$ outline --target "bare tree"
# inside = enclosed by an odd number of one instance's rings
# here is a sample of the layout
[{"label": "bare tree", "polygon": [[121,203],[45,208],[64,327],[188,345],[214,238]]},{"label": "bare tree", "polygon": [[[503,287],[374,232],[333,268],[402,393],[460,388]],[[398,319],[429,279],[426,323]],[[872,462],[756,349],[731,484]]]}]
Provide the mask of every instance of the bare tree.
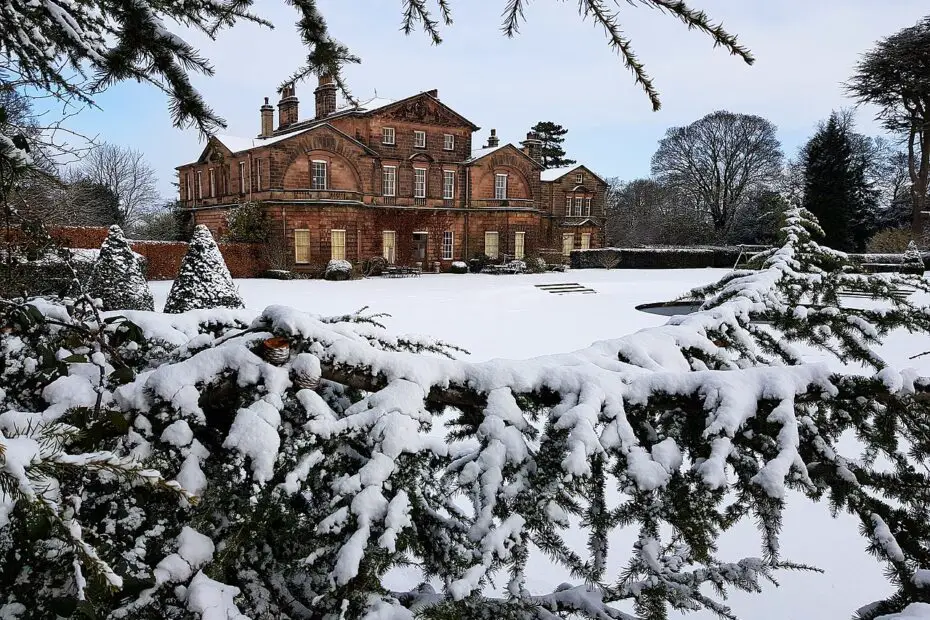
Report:
[{"label": "bare tree", "polygon": [[879,41],[876,46],[865,54],[857,65],[856,72],[847,85],[847,90],[861,103],[870,103],[879,107],[878,117],[888,130],[907,136],[908,170],[910,179],[911,223],[915,238],[923,237],[923,219],[930,183],[930,80],[927,69],[930,64],[930,15],[915,25]]},{"label": "bare tree", "polygon": [[750,191],[771,185],[780,178],[783,155],[776,134],[776,127],[770,121],[758,116],[717,111],[685,127],[672,128],[668,130],[652,160],[652,172],[661,182],[694,199],[700,208],[707,211],[718,236],[724,236],[735,215]]},{"label": "bare tree", "polygon": [[624,184],[618,184],[615,191],[607,193],[614,198],[608,202],[608,242],[613,245],[631,247],[654,244],[667,245],[691,245],[705,243],[710,240],[710,230],[706,214],[699,210],[689,197],[653,179],[637,179]]},{"label": "bare tree", "polygon": [[156,187],[156,174],[152,167],[146,162],[142,153],[133,149],[111,144],[104,144],[89,153],[73,171],[77,177],[86,181],[106,188],[116,197],[118,209],[115,223],[125,227],[134,225],[141,217],[155,208],[159,201],[159,197]]}]

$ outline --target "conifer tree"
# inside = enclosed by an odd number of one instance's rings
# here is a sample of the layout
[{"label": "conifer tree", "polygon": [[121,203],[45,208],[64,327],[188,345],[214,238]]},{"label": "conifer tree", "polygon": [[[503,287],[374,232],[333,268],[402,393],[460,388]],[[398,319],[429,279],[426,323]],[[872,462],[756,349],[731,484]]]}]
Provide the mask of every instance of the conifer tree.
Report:
[{"label": "conifer tree", "polygon": [[[0,485],[0,559],[0,592],[0,613],[24,620],[61,616],[182,619],[245,618],[441,620],[465,618],[658,620],[672,610],[708,610],[724,618],[735,617],[721,598],[735,590],[757,592],[781,570],[809,568],[782,557],[778,546],[782,514],[791,489],[858,520],[868,549],[884,564],[896,592],[857,611],[862,619],[913,617],[930,602],[930,525],[925,517],[930,498],[930,379],[888,365],[879,346],[892,329],[930,335],[930,313],[897,293],[905,284],[930,293],[930,285],[916,277],[856,274],[845,256],[814,241],[822,231],[808,211],[788,209],[780,246],[757,257],[752,270],[737,271],[696,293],[706,302],[698,312],[569,354],[519,361],[474,362],[443,358],[456,350],[429,338],[390,335],[373,315],[322,317],[274,305],[254,317],[235,311],[181,317],[140,311],[122,322],[114,315],[76,320],[67,302],[0,303],[5,329],[0,335],[4,414],[0,443],[6,459]],[[758,523],[762,557],[721,558],[717,542],[723,532],[748,518]],[[542,589],[526,573],[541,551],[572,581]],[[387,574],[397,567],[416,568],[425,582],[388,588]],[[869,308],[840,307],[844,290],[874,299]],[[809,347],[834,357],[840,365],[805,359]],[[864,454],[847,453],[849,434],[860,439]],[[100,376],[66,366],[94,364]],[[633,546],[616,547],[630,529]],[[571,543],[582,533],[588,550]]]},{"label": "conifer tree", "polygon": [[536,133],[537,137],[542,143],[540,151],[543,166],[547,169],[566,167],[577,163],[576,160],[570,159],[565,157],[565,152],[562,145],[568,130],[555,123],[546,121],[536,123],[531,130]]},{"label": "conifer tree", "polygon": [[99,255],[94,265],[88,285],[88,292],[92,297],[102,299],[103,310],[154,310],[153,297],[148,285],[140,258],[133,251],[119,226],[114,225],[109,228],[109,232],[100,249]]},{"label": "conifer tree", "polygon": [[243,308],[244,304],[237,290],[221,253],[208,228],[199,224],[195,229],[175,280],[168,296],[164,310],[167,313],[179,313],[194,309],[215,308]]},{"label": "conifer tree", "polygon": [[870,225],[876,204],[876,195],[866,177],[866,163],[856,150],[855,137],[848,124],[835,111],[803,148],[804,206],[817,217],[825,233],[825,244],[833,249],[850,252],[864,250],[865,243],[872,231]]}]

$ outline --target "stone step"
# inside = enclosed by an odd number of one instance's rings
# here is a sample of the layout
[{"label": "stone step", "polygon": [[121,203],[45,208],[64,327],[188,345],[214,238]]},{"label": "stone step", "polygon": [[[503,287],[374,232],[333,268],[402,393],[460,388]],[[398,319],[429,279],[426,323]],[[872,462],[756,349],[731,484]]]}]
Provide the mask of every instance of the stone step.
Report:
[{"label": "stone step", "polygon": [[570,293],[591,294],[597,293],[592,289],[576,283],[554,283],[552,284],[539,284],[534,286],[539,289],[553,294],[566,294]]}]

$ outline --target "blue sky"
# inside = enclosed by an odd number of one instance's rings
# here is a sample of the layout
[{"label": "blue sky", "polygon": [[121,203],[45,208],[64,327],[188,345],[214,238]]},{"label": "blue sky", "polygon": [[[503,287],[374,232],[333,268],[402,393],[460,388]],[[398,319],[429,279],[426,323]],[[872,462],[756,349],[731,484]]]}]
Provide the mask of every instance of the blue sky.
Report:
[{"label": "blue sky", "polygon": [[[651,155],[668,127],[685,125],[716,109],[762,115],[776,124],[786,154],[793,154],[819,121],[835,109],[853,104],[843,93],[841,82],[849,77],[858,56],[879,38],[916,22],[927,11],[925,0],[692,0],[692,4],[737,34],[758,59],[751,67],[720,49],[713,49],[709,38],[656,11],[619,2],[621,22],[662,95],[663,109],[652,113],[649,102],[596,27],[578,17],[577,3],[537,0],[529,4],[520,36],[506,40],[498,30],[504,0],[452,0],[454,25],[443,30],[444,43],[434,47],[424,33],[405,36],[400,32],[401,1],[320,0],[319,4],[334,35],[363,59],[360,65],[349,67],[346,73],[352,92],[361,99],[374,95],[396,99],[436,87],[445,102],[481,127],[475,142],[484,142],[491,127],[506,141],[519,141],[536,121],[551,120],[569,129],[565,146],[568,154],[604,175],[630,179],[648,175]],[[276,102],[276,86],[301,64],[305,54],[293,25],[295,13],[283,0],[257,0],[256,10],[276,24],[273,31],[247,23],[221,33],[216,42],[191,32],[185,36],[214,63],[215,76],[195,78],[195,84],[229,125],[225,133],[246,137],[258,133],[260,104],[266,95]],[[156,169],[163,194],[173,196],[174,167],[197,158],[203,141],[196,131],[173,128],[163,95],[151,86],[124,82],[98,97],[99,109],[84,110],[75,120],[76,128],[106,141],[139,148]],[[314,82],[298,84],[302,118],[312,115]],[[859,130],[872,135],[881,132],[872,119],[874,110],[858,110]]]}]

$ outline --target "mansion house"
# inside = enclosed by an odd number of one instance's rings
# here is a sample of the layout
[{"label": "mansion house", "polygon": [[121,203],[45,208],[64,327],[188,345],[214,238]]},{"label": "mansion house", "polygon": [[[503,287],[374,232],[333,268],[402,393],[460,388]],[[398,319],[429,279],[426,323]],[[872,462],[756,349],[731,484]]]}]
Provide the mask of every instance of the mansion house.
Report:
[{"label": "mansion house", "polygon": [[493,128],[485,145],[475,146],[472,141],[480,128],[441,101],[436,89],[395,101],[377,98],[354,105],[337,107],[337,86],[329,76],[322,76],[315,91],[314,118],[301,120],[294,85],[284,87],[277,105],[277,128],[268,98],[260,109],[261,133],[253,138],[212,135],[196,161],[178,167],[181,206],[220,238],[226,233],[228,209],[249,201],[261,205],[271,224],[271,234],[284,239],[296,273],[338,258],[356,263],[379,255],[396,264],[448,268],[451,262],[483,255],[497,260],[547,254],[567,255],[571,250],[599,247],[603,238],[606,182],[583,165],[547,170],[540,164],[541,141],[531,131],[519,145],[501,144]]}]

